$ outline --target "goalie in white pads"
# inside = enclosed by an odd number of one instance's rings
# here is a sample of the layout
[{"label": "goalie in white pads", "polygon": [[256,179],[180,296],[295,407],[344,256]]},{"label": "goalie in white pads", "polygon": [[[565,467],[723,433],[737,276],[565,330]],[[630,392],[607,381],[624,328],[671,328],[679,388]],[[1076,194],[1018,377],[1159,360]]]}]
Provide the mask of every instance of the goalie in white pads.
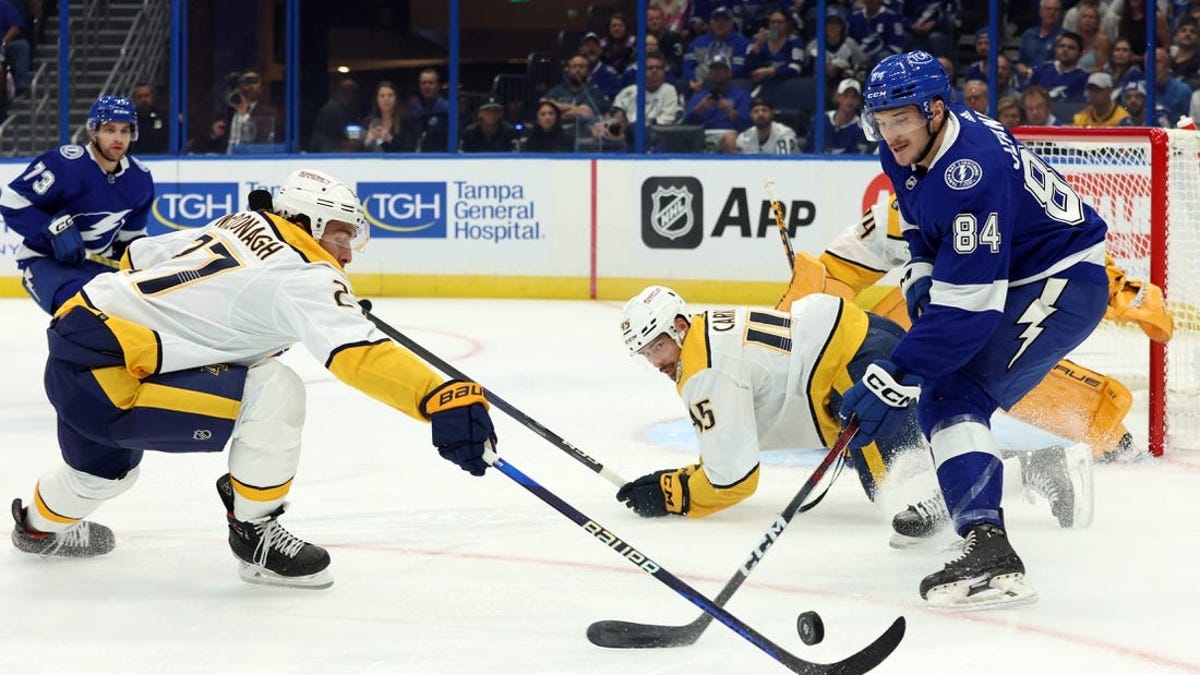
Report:
[{"label": "goalie in white pads", "polygon": [[483,448],[495,435],[480,385],[442,379],[425,364],[387,338],[361,312],[344,269],[369,235],[358,197],[348,186],[316,170],[299,170],[288,176],[276,195],[275,212],[243,211],[217,219],[203,228],[136,240],[125,252],[122,272],[98,276],[58,309],[50,327],[45,390],[58,415],[58,434],[63,462],[40,476],[26,507],[19,498],[12,503],[14,546],[27,553],[86,558],[110,552],[116,543],[111,529],[84,519],[106,501],[128,490],[137,479],[143,451],[216,452],[229,445],[229,472],[216,481],[229,526],[229,542],[247,582],[323,589],[332,583],[325,549],[292,536],[278,521],[299,462],[306,396],[300,377],[273,357],[299,341],[340,380],[414,418],[431,422],[434,443],[440,454],[476,476],[484,474]]}]

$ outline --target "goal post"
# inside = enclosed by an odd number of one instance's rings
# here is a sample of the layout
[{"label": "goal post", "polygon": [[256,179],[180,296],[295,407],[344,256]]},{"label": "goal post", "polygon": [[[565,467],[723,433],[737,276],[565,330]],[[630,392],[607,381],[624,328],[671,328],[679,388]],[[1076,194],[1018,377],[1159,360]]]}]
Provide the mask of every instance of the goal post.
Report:
[{"label": "goal post", "polygon": [[1133,280],[1149,280],[1162,288],[1176,327],[1173,339],[1165,345],[1152,342],[1135,326],[1107,321],[1071,356],[1082,364],[1120,379],[1134,394],[1137,413],[1145,415],[1146,429],[1130,429],[1145,441],[1152,455],[1161,455],[1166,448],[1200,448],[1200,279],[1194,279],[1191,271],[1200,265],[1200,133],[1190,130],[1171,130],[1143,127],[1089,128],[1051,127],[1021,127],[1015,130],[1015,136],[1061,174],[1109,225],[1108,252]]}]

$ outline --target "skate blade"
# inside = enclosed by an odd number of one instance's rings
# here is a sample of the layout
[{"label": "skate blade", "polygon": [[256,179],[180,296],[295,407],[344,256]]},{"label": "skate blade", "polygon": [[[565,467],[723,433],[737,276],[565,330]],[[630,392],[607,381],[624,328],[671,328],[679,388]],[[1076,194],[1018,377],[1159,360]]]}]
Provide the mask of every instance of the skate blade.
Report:
[{"label": "skate blade", "polygon": [[252,584],[298,588],[316,590],[328,588],[333,585],[333,579],[328,569],[310,575],[294,577],[285,577],[259,566],[239,561],[239,576],[242,580]]},{"label": "skate blade", "polygon": [[941,585],[927,591],[927,605],[931,610],[941,612],[954,612],[977,611],[992,609],[1005,609],[1035,603],[1038,598],[1036,591],[1025,582],[1024,574],[1015,574],[999,575],[988,580],[979,577]]},{"label": "skate blade", "polygon": [[1066,461],[1068,473],[1071,480],[1075,496],[1072,528],[1084,528],[1092,525],[1094,513],[1093,454],[1089,445],[1083,444],[1076,444],[1066,449]]}]

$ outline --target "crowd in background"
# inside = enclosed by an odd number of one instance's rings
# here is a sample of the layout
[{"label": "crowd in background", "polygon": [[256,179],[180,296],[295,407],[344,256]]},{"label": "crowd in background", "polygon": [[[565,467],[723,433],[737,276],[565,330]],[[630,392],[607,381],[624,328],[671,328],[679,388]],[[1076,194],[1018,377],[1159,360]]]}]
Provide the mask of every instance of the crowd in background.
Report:
[{"label": "crowd in background", "polygon": [[[626,151],[635,148],[638,116],[645,115],[648,133],[643,145],[651,152],[790,153],[815,151],[816,128],[821,125],[825,153],[869,153],[874,150],[859,127],[863,82],[873,66],[887,55],[920,48],[935,54],[953,81],[952,99],[1009,125],[1144,126],[1148,90],[1154,89],[1154,124],[1167,127],[1200,111],[1200,0],[1009,0],[1004,4],[994,109],[989,109],[988,74],[990,45],[985,3],[962,0],[829,0],[824,22],[825,60],[819,65],[815,2],[800,0],[661,0],[648,5],[645,46],[637,44],[637,20],[613,7],[598,30],[568,38],[549,77],[537,83],[533,75],[511,77],[523,87],[516,95],[504,88],[501,76],[487,93],[458,92],[460,128],[457,147],[448,149],[449,102],[442,69],[422,68],[415,82],[360,82],[355,73],[340,77],[300,142],[306,152],[522,152]],[[233,75],[226,105],[202,132],[187,141],[190,153],[225,153],[236,147],[264,149],[281,137],[281,115],[265,100],[258,70]],[[645,47],[645,109],[638,114],[638,55]],[[824,69],[826,109],[816,111],[816,68]],[[1147,20],[1155,23],[1158,45],[1148,55],[1145,35]]]}]

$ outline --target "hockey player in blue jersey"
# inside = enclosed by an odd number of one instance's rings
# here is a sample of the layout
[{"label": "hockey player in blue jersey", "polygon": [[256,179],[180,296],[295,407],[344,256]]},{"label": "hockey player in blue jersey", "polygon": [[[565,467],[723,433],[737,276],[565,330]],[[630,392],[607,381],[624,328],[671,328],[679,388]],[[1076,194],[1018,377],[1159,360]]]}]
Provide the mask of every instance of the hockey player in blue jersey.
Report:
[{"label": "hockey player in blue jersey", "polygon": [[998,123],[959,104],[947,103],[948,75],[929,53],[917,51],[885,58],[871,73],[866,87],[864,127],[879,143],[881,164],[897,192],[902,232],[912,255],[901,281],[913,325],[887,360],[877,360],[845,395],[841,417],[857,416],[860,426],[855,445],[889,436],[915,402],[918,420],[931,445],[939,483],[964,547],[961,556],[921,581],[920,592],[933,608],[974,609],[1034,602],[1037,594],[1026,582],[1024,565],[1009,542],[1001,508],[1001,461],[988,421],[995,409],[1010,407],[1039,382],[1055,364],[1090,334],[1106,312],[1107,290],[1105,267],[1106,225],[1063,179]]},{"label": "hockey player in blue jersey", "polygon": [[0,212],[7,226],[24,238],[15,256],[25,289],[44,310],[51,314],[91,278],[115,268],[129,242],[145,234],[147,219],[154,197],[154,184],[148,169],[126,153],[138,136],[136,110],[127,97],[102,96],[92,105],[87,120],[88,146],[65,145],[42,154],[0,192]]}]

